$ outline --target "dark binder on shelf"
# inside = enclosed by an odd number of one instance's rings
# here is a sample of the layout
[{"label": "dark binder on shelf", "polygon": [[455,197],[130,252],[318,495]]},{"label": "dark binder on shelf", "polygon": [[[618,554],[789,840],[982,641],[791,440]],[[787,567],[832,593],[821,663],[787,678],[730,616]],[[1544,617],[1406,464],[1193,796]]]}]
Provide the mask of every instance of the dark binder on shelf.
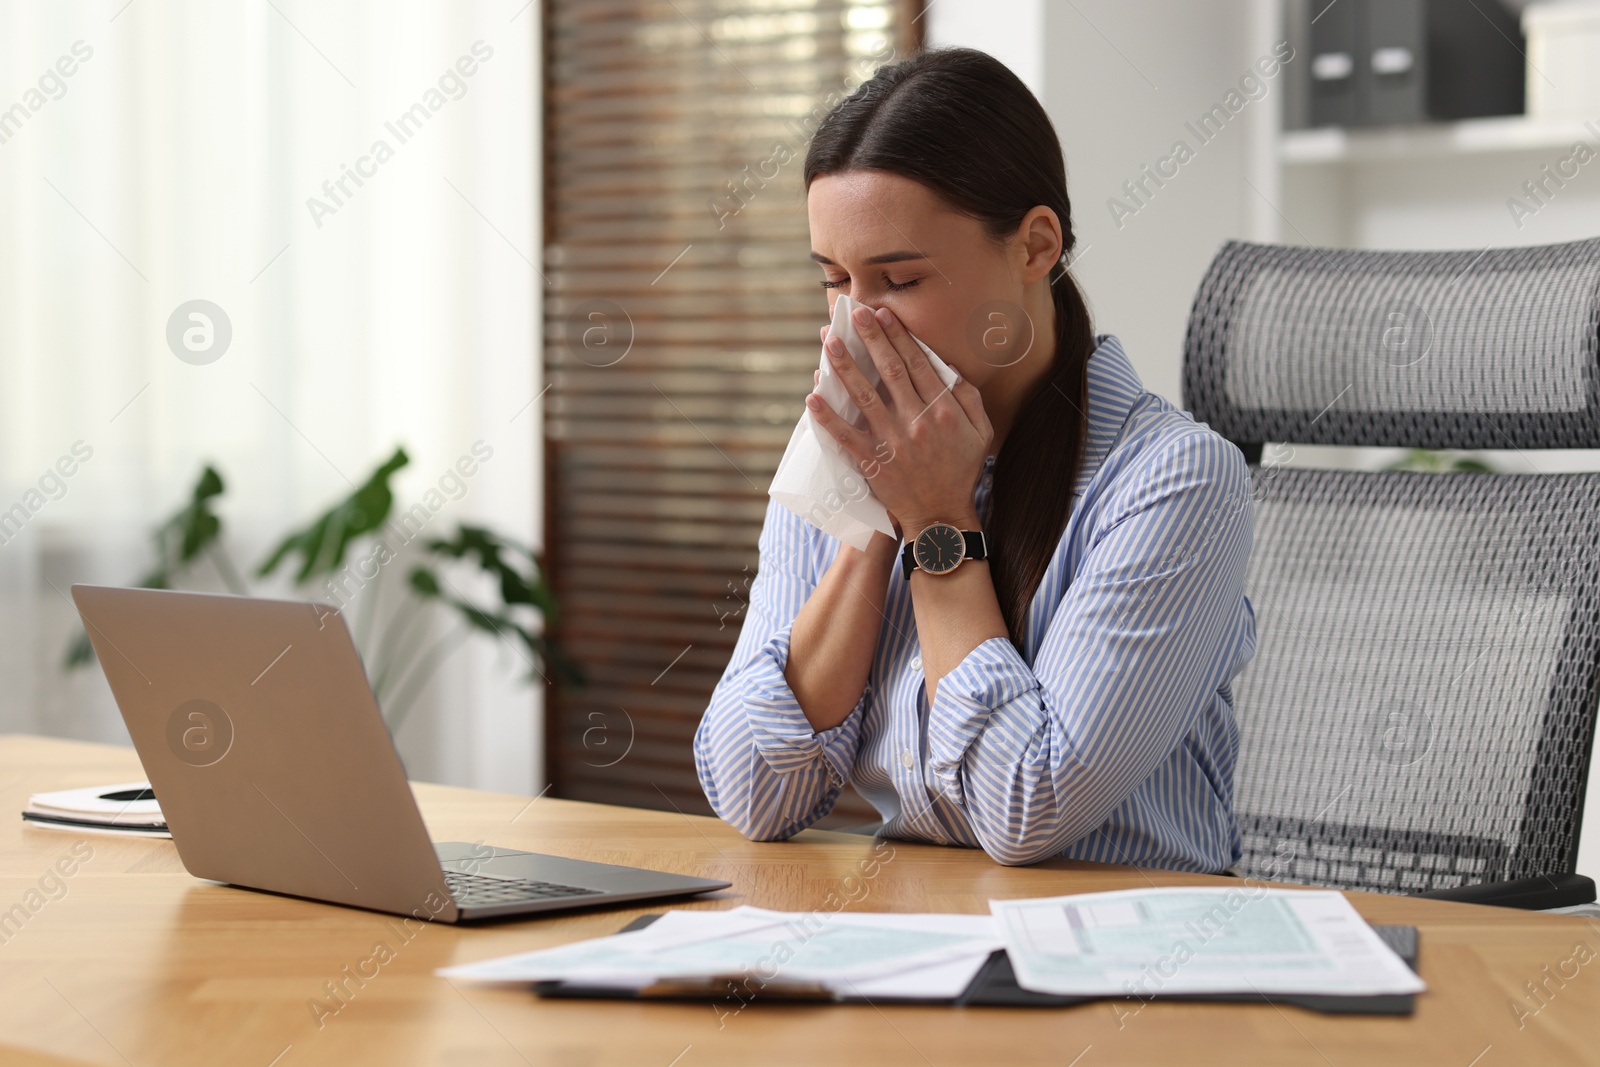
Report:
[{"label": "dark binder on shelf", "polygon": [[1367,4],[1361,10],[1365,22],[1361,58],[1363,99],[1358,122],[1368,125],[1390,125],[1422,123],[1430,118],[1428,96],[1430,55],[1426,5],[1420,0],[1387,0],[1383,3]]},{"label": "dark binder on shelf", "polygon": [[[964,992],[954,999],[914,999],[841,995],[812,984],[765,983],[754,996],[755,1002],[808,1002],[945,1005],[971,1007],[1064,1007],[1113,998],[1036,993],[1019,987],[1004,948],[993,952]],[[1327,1014],[1411,1015],[1415,1008],[1415,995],[1344,996],[1340,995],[1276,995],[1245,993],[1241,994],[1207,994],[1155,995],[1148,1000],[1265,1003],[1294,1006]],[[585,985],[561,981],[532,982],[533,989],[541,997],[718,1001],[726,999],[742,1006],[752,1002],[749,996],[737,997],[728,980],[701,983],[665,981],[640,989]],[[1418,934],[1414,926],[1373,925],[1373,930],[1414,971],[1418,963]],[[617,932],[629,932],[649,926],[659,915],[651,914],[638,917]]]},{"label": "dark binder on shelf", "polygon": [[1354,126],[1362,123],[1366,64],[1362,60],[1363,47],[1362,18],[1363,10],[1357,3],[1329,4],[1310,25],[1312,56],[1304,69],[1310,79],[1309,102],[1310,124],[1314,126]]},{"label": "dark binder on shelf", "polygon": [[1311,59],[1298,71],[1308,103],[1285,112],[1287,125],[1362,127],[1403,125],[1520,113],[1524,112],[1525,43],[1517,17],[1499,3],[1470,0],[1341,0],[1337,3],[1299,1],[1290,29],[1309,44]]}]

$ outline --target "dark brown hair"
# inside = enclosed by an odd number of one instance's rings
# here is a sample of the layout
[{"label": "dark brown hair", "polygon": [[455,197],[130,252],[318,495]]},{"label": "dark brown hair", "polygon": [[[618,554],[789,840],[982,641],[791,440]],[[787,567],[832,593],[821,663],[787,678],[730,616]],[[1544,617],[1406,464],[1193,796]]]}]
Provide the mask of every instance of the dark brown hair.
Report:
[{"label": "dark brown hair", "polygon": [[978,220],[996,241],[1012,237],[1028,211],[1042,204],[1056,212],[1064,235],[1063,256],[1049,274],[1056,321],[1052,367],[1017,414],[996,459],[987,537],[991,545],[991,571],[1001,611],[1014,645],[1023,648],[1028,608],[1070,517],[1074,480],[1086,446],[1087,364],[1095,344],[1087,304],[1065,264],[1075,245],[1063,157],[1054,127],[1033,94],[1008,68],[984,52],[963,48],[927,50],[880,69],[822,120],[809,146],[803,175],[806,190],[818,176],[863,169],[880,170],[912,179],[931,189],[955,210]]}]

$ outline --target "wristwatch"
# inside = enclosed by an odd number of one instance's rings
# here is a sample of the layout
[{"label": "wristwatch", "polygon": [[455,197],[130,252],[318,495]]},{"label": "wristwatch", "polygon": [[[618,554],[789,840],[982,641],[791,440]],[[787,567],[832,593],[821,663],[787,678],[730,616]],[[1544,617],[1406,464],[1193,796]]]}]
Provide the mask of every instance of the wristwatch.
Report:
[{"label": "wristwatch", "polygon": [[902,554],[903,577],[909,581],[912,571],[919,568],[928,573],[938,575],[950,573],[966,560],[984,560],[988,558],[986,541],[983,531],[963,531],[948,523],[935,523],[925,528],[912,540],[905,544]]}]

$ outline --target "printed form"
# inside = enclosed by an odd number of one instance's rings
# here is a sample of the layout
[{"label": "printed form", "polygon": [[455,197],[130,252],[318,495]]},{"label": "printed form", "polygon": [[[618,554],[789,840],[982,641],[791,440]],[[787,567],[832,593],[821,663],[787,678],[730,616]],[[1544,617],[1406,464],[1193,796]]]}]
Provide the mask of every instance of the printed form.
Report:
[{"label": "printed form", "polygon": [[1420,978],[1385,944],[1339,891],[1269,889],[1247,883],[1230,888],[1159,888],[1021,900],[991,900],[991,906],[1019,985],[1034,992],[1092,996],[1152,996],[1213,993],[1316,994],[1363,996],[1416,993],[1427,988]]}]

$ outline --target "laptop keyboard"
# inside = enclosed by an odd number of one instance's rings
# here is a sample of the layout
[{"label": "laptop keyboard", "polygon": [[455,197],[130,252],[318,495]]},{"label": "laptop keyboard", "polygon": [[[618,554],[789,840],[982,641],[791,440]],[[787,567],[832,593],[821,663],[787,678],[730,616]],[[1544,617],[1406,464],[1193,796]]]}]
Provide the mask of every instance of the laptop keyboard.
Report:
[{"label": "laptop keyboard", "polygon": [[543,881],[506,879],[455,871],[445,870],[445,879],[454,901],[461,907],[481,907],[603,894],[595,890]]}]

